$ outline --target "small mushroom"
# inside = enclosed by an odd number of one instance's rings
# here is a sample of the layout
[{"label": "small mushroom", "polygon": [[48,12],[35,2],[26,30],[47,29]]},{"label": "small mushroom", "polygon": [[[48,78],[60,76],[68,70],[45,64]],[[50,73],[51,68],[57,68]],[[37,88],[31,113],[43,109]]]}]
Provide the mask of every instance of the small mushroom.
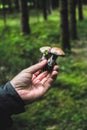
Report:
[{"label": "small mushroom", "polygon": [[42,69],[45,70],[52,71],[53,67],[56,63],[56,58],[57,60],[58,56],[64,56],[65,54],[61,48],[55,47],[52,48],[48,46],[46,47],[44,47],[40,48],[40,52],[41,51],[43,55],[42,54],[42,59],[41,60],[47,59],[48,61],[47,65]]},{"label": "small mushroom", "polygon": [[65,54],[62,49],[57,47],[53,47],[50,52],[51,54],[51,56],[48,60],[48,65],[51,70],[52,70],[53,67],[56,63],[56,59],[57,61],[58,56],[64,56]]},{"label": "small mushroom", "polygon": [[40,50],[42,53],[45,53],[50,51],[51,49],[51,47],[49,46],[43,46],[45,47],[41,47]]},{"label": "small mushroom", "polygon": [[41,46],[40,50],[42,54],[42,56],[41,60],[47,59],[48,60],[51,48],[52,47],[46,46],[42,47]]},{"label": "small mushroom", "polygon": [[53,47],[50,52],[55,55],[60,56],[64,56],[65,54],[63,50],[62,49],[57,47]]}]

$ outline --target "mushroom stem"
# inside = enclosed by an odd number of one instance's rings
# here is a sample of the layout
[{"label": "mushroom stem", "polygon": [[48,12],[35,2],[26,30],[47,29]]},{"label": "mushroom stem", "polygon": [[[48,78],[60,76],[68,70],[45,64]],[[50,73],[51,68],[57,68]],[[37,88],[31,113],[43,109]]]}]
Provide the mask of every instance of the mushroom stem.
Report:
[{"label": "mushroom stem", "polygon": [[52,54],[50,58],[48,60],[48,70],[51,71],[52,71],[53,68],[56,63],[56,60],[58,56],[57,56],[53,54]]},{"label": "mushroom stem", "polygon": [[49,59],[47,56],[47,58],[45,57],[48,61],[47,65],[43,68],[44,71],[47,70],[50,72],[50,70],[51,72],[53,68],[56,63],[56,60],[58,56],[54,55],[55,54],[50,54],[50,55]]}]

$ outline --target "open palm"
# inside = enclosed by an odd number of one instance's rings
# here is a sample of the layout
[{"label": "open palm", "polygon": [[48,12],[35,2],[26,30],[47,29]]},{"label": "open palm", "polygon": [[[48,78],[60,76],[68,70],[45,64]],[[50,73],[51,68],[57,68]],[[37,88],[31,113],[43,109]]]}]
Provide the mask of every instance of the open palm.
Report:
[{"label": "open palm", "polygon": [[50,88],[52,83],[57,75],[58,71],[58,66],[55,66],[52,72],[50,73],[46,72],[48,71],[41,72],[40,70],[46,65],[47,61],[45,61],[47,60],[43,61],[32,66],[26,69],[25,69],[22,71],[15,77],[11,80],[11,83],[20,96],[24,101],[28,103],[29,102],[33,101],[39,98],[44,95],[46,91]]}]

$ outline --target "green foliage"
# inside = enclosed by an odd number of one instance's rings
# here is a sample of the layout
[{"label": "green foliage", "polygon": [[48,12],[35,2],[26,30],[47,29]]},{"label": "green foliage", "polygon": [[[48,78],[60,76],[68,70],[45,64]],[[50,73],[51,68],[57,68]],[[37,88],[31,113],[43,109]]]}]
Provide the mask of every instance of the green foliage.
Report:
[{"label": "green foliage", "polygon": [[[86,26],[87,18],[80,23],[77,23],[79,35],[81,37],[76,41],[72,41],[72,53],[68,55],[67,55],[63,58],[59,57],[57,62],[60,67],[60,70],[59,75],[52,87],[52,89],[38,102],[36,102],[26,107],[27,111],[24,113],[14,116],[13,115],[14,124],[11,130],[87,130],[87,75],[87,60],[86,62],[87,54],[87,31]],[[18,20],[19,16],[13,17],[15,16],[9,16],[8,21],[7,19],[8,27],[6,28],[3,27],[3,23],[0,19],[0,75],[0,84],[5,82],[11,78],[20,71],[24,68],[25,68],[35,63],[40,60],[41,55],[39,49],[41,47],[47,45],[55,46],[59,46],[61,47],[59,40],[60,35],[59,34],[59,23],[58,25],[59,17],[57,20],[57,11],[55,11],[51,16],[50,14],[49,19],[47,22],[43,22],[42,17],[40,17],[39,22],[35,21],[36,22],[33,21],[37,18],[33,17],[31,19],[31,25],[32,33],[28,36],[24,36],[20,34],[19,24]],[[87,9],[85,9],[85,12],[87,12]]]},{"label": "green foliage", "polygon": [[[31,40],[30,42],[27,37],[22,38],[22,36],[20,35],[17,36],[13,31],[12,33],[10,29],[5,30],[9,33],[5,33],[3,37],[1,37],[0,48],[0,60],[1,58],[0,66],[4,68],[6,71],[7,69],[8,74],[7,74],[9,78],[9,75],[12,75],[12,73],[15,74],[19,71],[25,67],[23,66],[27,67],[37,61],[38,56],[36,56],[37,53],[37,55],[39,54],[38,47],[37,45],[34,45],[34,49],[33,46],[34,42],[33,44]],[[32,45],[30,44],[32,43]],[[37,52],[38,50],[38,54]],[[3,76],[2,78],[4,78]]]}]

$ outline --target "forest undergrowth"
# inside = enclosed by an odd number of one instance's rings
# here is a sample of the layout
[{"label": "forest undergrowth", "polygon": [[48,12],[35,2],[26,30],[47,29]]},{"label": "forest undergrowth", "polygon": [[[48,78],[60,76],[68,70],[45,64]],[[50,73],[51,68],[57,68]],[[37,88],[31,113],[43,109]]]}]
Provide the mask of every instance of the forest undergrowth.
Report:
[{"label": "forest undergrowth", "polygon": [[[51,89],[44,97],[41,101],[37,102],[35,102],[26,107],[27,111],[26,112],[12,117],[14,122],[13,126],[12,126],[11,130],[87,130],[87,21],[85,18],[81,23],[79,22],[77,23],[78,33],[78,39],[74,41],[71,41],[71,45],[72,49],[71,50],[71,54],[65,54],[67,55],[63,58],[59,57],[57,62],[60,68],[59,74]],[[2,21],[0,21],[0,29],[1,27],[0,34],[0,61],[1,59],[0,66],[0,83],[4,83],[9,79],[10,79],[16,74],[24,68],[29,66],[35,63],[39,60],[41,56],[39,50],[40,47],[45,45],[56,46],[61,47],[61,43],[59,41],[60,34],[59,31],[59,25],[58,23],[59,19],[56,10],[50,17],[49,15],[49,20],[46,22],[41,21],[34,23],[34,16],[33,19],[31,17],[32,25],[31,23],[32,32],[33,33],[28,36],[23,37],[20,33],[19,26],[20,25],[16,23],[20,20],[19,19],[14,17],[14,22],[9,16],[8,18],[9,24],[6,29],[2,27]]]}]

